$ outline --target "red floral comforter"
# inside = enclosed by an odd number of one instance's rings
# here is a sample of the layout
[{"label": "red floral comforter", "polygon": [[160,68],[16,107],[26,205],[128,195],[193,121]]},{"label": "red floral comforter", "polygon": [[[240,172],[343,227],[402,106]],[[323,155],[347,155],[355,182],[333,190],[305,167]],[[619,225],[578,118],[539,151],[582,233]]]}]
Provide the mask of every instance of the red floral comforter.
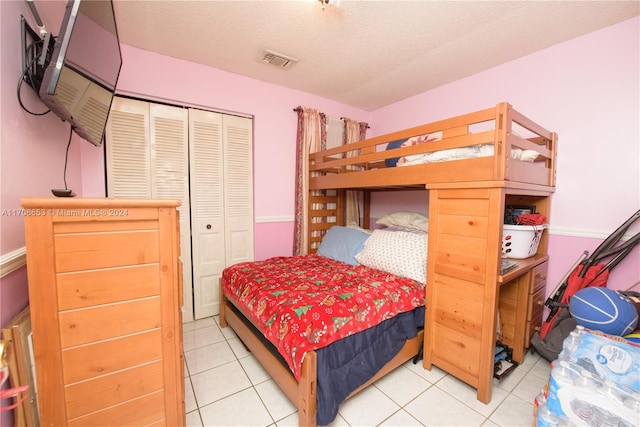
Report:
[{"label": "red floral comforter", "polygon": [[224,269],[222,277],[223,287],[227,296],[246,312],[269,340],[277,347],[298,380],[303,357],[306,352],[326,346],[335,341],[376,325],[401,312],[410,311],[424,304],[425,293],[423,284],[408,278],[401,278],[391,274],[359,265],[353,266],[315,254],[289,257],[278,257],[261,261],[240,263]]}]

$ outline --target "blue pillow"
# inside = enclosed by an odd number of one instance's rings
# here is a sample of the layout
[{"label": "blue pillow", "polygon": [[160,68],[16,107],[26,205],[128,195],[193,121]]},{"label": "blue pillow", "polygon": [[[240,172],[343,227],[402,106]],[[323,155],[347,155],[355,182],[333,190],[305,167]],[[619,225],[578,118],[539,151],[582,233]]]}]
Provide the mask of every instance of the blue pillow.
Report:
[{"label": "blue pillow", "polygon": [[317,254],[353,265],[359,264],[355,258],[363,249],[364,241],[371,235],[358,229],[340,226],[332,226],[323,238],[317,252]]},{"label": "blue pillow", "polygon": [[[388,150],[396,148],[400,148],[403,143],[407,141],[407,139],[401,139],[403,140],[399,140],[393,141],[388,143],[386,150]],[[385,159],[386,168],[387,167],[395,167],[400,157],[395,157],[397,158],[393,158]]]}]

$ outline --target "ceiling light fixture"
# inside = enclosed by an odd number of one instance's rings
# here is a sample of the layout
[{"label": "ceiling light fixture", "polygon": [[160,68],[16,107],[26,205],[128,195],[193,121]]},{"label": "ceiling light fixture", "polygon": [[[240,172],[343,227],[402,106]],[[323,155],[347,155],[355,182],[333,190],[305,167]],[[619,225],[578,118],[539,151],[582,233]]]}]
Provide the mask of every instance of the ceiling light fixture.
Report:
[{"label": "ceiling light fixture", "polygon": [[318,0],[322,5],[322,10],[324,10],[326,5],[327,5],[338,8],[340,7],[340,0]]}]

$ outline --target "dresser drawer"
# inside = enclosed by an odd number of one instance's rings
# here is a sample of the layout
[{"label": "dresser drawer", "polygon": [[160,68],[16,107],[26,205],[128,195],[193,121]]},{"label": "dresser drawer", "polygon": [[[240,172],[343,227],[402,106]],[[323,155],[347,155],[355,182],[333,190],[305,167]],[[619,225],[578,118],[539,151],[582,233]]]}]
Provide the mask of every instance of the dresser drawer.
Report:
[{"label": "dresser drawer", "polygon": [[[50,212],[47,216],[30,216],[25,218],[25,242],[28,256],[29,297],[40,426],[112,426],[157,425],[184,426],[184,368],[180,292],[179,241],[175,230],[179,201],[166,199],[86,199],[78,198],[22,199],[23,206],[28,210]],[[96,216],[87,212],[126,212],[127,216]],[[78,212],[69,216],[64,212]]]},{"label": "dresser drawer", "polygon": [[531,271],[528,302],[527,309],[527,318],[525,330],[525,348],[529,348],[531,338],[535,332],[540,330],[545,299],[547,271],[548,271],[548,262],[545,262],[537,266]]},{"label": "dresser drawer", "polygon": [[537,266],[533,270],[533,275],[531,283],[530,293],[534,293],[541,289],[543,289],[546,287],[548,266],[548,262],[547,261]]},{"label": "dresser drawer", "polygon": [[531,339],[534,333],[540,331],[542,324],[543,317],[542,314],[542,309],[536,314],[534,314],[531,320],[527,321],[525,333],[526,340],[525,344],[525,348],[529,348]]},{"label": "dresser drawer", "polygon": [[529,321],[536,317],[541,317],[544,305],[545,297],[545,288],[541,288],[536,292],[532,295],[530,295],[528,308],[527,319]]},{"label": "dresser drawer", "polygon": [[545,288],[540,288],[537,292],[530,296],[525,334],[526,340],[525,345],[528,349],[531,338],[536,331],[539,331],[542,323],[543,310],[545,298]]}]

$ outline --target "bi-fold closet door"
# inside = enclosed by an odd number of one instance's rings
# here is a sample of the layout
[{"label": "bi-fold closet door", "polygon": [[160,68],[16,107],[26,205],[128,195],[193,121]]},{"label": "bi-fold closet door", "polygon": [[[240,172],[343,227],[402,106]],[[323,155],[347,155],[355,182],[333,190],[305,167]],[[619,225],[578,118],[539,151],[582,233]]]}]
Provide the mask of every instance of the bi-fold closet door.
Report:
[{"label": "bi-fold closet door", "polygon": [[193,269],[194,311],[196,319],[219,314],[219,280],[225,266],[254,260],[253,168],[252,147],[252,119],[196,109],[189,109],[189,132],[191,236]]},{"label": "bi-fold closet door", "polygon": [[219,303],[219,278],[225,266],[253,259],[254,234],[253,225],[252,121],[248,118],[195,109],[178,107],[125,98],[116,97],[113,102],[106,134],[107,178],[108,197],[146,197],[179,199],[181,252],[184,287],[183,321],[187,321],[217,314]]}]

